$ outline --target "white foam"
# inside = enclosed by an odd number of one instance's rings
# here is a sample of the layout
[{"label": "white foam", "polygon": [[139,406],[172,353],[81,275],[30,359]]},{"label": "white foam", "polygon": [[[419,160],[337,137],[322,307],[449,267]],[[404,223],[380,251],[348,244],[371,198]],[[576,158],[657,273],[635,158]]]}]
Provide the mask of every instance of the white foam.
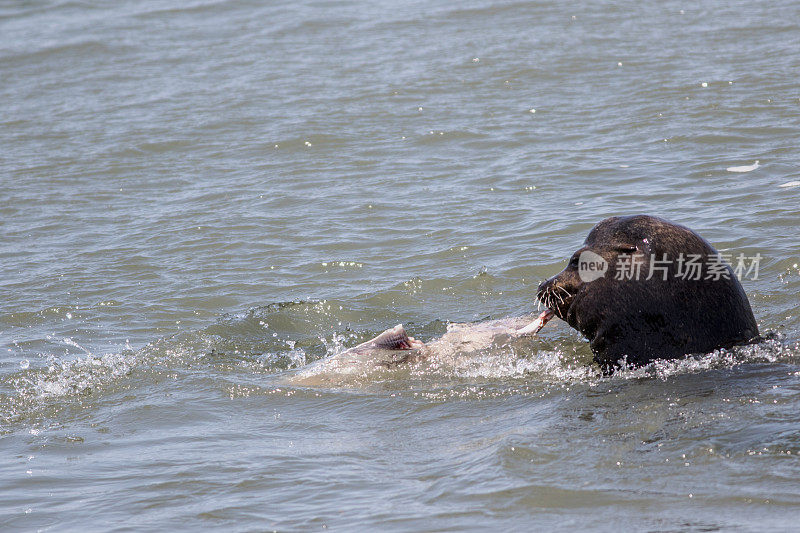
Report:
[{"label": "white foam", "polygon": [[741,346],[730,349],[722,349],[703,355],[670,360],[657,360],[645,366],[633,369],[624,369],[615,373],[613,378],[624,379],[655,378],[665,380],[671,376],[681,374],[694,373],[721,368],[731,368],[743,363],[754,362],[776,363],[781,356],[793,350],[789,347],[785,346],[778,340],[772,339],[753,345]]},{"label": "white foam", "polygon": [[760,167],[758,159],[751,165],[728,167],[726,170],[729,172],[741,173],[748,172],[752,171]]},{"label": "white foam", "polygon": [[598,378],[596,370],[589,366],[568,364],[562,352],[557,350],[543,350],[530,357],[520,358],[513,349],[501,353],[484,353],[477,357],[466,357],[457,359],[455,365],[451,368],[441,367],[440,370],[460,378],[475,379],[484,379],[521,378],[532,375],[561,382],[588,381]]},{"label": "white foam", "polygon": [[800,181],[790,181],[779,185],[779,187],[784,188],[791,188],[800,186]]}]

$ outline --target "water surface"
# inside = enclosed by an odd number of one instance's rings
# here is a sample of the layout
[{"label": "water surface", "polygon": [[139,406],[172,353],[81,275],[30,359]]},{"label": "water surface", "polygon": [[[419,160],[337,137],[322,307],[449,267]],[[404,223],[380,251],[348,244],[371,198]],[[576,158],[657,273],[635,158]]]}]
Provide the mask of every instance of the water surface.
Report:
[{"label": "water surface", "polygon": [[[800,9],[795,2],[592,2],[371,2],[125,1],[108,4],[59,0],[35,3],[11,0],[0,7],[0,442],[0,527],[10,530],[315,529],[500,529],[789,530],[800,510],[800,349],[798,229],[800,98],[797,82]],[[529,314],[539,280],[557,273],[594,224],[608,215],[654,214],[690,226],[726,253],[762,254],[759,276],[743,282],[761,330],[774,335],[761,345],[600,377],[585,341],[563,323],[551,322],[537,339],[429,371],[388,369],[338,387],[287,387],[286,375],[402,322],[414,336],[430,341],[445,332],[446,324]],[[743,174],[725,170],[759,160],[759,168]]]}]

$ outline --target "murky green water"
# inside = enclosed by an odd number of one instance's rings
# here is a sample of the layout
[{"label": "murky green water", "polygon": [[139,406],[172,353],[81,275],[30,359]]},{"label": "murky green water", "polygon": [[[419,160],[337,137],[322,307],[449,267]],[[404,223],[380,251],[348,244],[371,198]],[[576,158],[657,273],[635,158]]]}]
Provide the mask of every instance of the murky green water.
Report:
[{"label": "murky green water", "polygon": [[[280,2],[151,0],[142,2],[10,1],[0,6],[0,527],[5,530],[321,529],[456,530],[474,529],[792,530],[800,509],[800,321],[799,315],[800,137],[800,7],[794,2],[609,3],[511,2]],[[556,320],[536,339],[437,368],[404,368],[371,373],[342,387],[287,387],[286,374],[403,321],[411,334],[428,341],[444,333],[448,323],[531,313],[538,281],[559,271],[595,223],[608,215],[654,214],[692,227],[723,251],[763,256],[758,278],[743,281],[761,330],[774,336],[761,345],[599,378],[585,340]],[[744,174],[725,170],[759,160],[759,167]]]}]

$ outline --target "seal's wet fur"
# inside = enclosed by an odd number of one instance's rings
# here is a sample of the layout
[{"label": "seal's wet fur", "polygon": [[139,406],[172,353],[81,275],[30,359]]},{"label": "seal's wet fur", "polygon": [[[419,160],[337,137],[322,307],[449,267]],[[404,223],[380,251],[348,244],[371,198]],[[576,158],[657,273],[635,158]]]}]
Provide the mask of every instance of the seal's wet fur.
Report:
[{"label": "seal's wet fur", "polygon": [[[690,229],[652,216],[638,215],[607,218],[596,225],[562,272],[540,284],[537,297],[560,318],[579,331],[588,339],[596,362],[607,372],[612,372],[623,360],[629,365],[639,366],[658,358],[671,359],[694,353],[703,353],[748,342],[758,337],[758,328],[745,292],[728,264],[722,268],[728,275],[719,279],[705,267],[719,254],[708,242]],[[605,275],[592,281],[582,282],[579,270],[579,257],[585,249],[595,253],[609,264]],[[679,278],[681,264],[678,259],[682,253],[684,258],[697,254],[702,268],[700,280]],[[617,279],[622,262],[639,264],[639,279]],[[654,264],[666,271],[656,269],[648,281],[652,257],[660,261],[666,255],[667,261]]]}]

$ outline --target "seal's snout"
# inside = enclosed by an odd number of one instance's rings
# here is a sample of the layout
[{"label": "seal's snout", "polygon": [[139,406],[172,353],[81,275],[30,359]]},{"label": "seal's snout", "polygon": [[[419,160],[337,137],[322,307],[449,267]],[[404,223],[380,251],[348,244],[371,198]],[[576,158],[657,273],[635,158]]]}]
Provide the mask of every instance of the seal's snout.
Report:
[{"label": "seal's snout", "polygon": [[565,278],[563,272],[540,283],[537,293],[537,300],[554,313],[554,315],[564,320],[566,316],[567,311],[573,300],[575,292]]},{"label": "seal's snout", "polygon": [[553,278],[549,278],[551,279],[544,280],[539,284],[537,292],[537,299],[541,300],[542,295],[546,291],[547,285],[551,282]]},{"label": "seal's snout", "polygon": [[536,299],[547,308],[551,308],[550,304],[551,302],[551,290],[553,277],[549,279],[543,281],[539,284]]}]

